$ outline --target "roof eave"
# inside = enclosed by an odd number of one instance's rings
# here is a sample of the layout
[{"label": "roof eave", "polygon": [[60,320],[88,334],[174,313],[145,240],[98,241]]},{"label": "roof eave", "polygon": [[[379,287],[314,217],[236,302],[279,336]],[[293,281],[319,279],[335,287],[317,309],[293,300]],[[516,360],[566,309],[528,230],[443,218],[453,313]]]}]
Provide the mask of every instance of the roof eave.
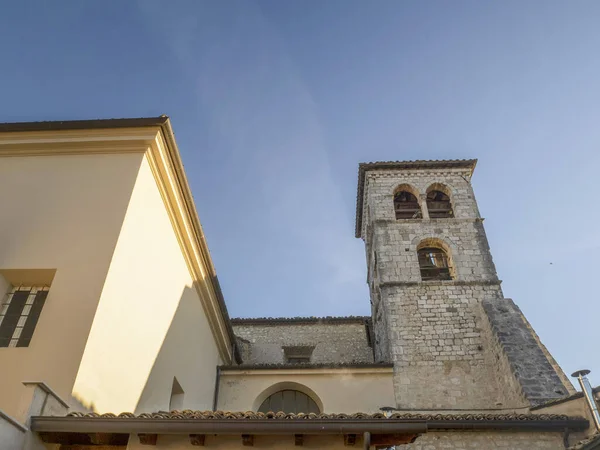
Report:
[{"label": "roof eave", "polygon": [[468,159],[466,160],[428,160],[406,161],[390,161],[362,163],[359,164],[357,193],[357,201],[355,227],[355,237],[360,238],[362,234],[362,218],[364,195],[364,185],[366,172],[373,170],[388,170],[393,169],[400,170],[435,169],[462,168],[469,169],[469,176],[471,176],[477,163],[477,159]]},{"label": "roof eave", "polygon": [[33,416],[31,420],[31,430],[38,433],[48,432],[55,433],[129,433],[178,434],[200,433],[207,434],[240,434],[244,433],[268,435],[301,433],[306,434],[331,434],[354,433],[382,433],[423,432],[441,430],[502,430],[525,431],[563,431],[567,429],[574,431],[581,431],[589,427],[589,421],[581,418],[575,418],[544,420],[479,420],[475,419],[453,420],[370,419],[300,419],[296,420],[284,419],[279,420],[269,419],[209,419],[205,420],[189,419],[117,418],[90,418]]},{"label": "roof eave", "polygon": [[65,121],[16,122],[14,123],[0,123],[0,133],[11,132],[57,131],[98,129],[151,127],[162,126],[169,122],[169,118],[165,114],[157,117],[128,118],[108,119],[75,120]]}]

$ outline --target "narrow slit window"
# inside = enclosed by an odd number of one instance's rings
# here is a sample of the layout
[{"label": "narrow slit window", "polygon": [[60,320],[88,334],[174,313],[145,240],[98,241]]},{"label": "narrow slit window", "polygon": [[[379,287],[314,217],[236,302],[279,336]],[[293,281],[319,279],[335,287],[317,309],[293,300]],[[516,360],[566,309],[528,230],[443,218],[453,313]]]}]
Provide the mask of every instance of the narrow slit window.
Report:
[{"label": "narrow slit window", "polygon": [[314,349],[314,346],[288,346],[284,347],[283,346],[285,362],[288,364],[310,364],[311,360],[312,353]]},{"label": "narrow slit window", "polygon": [[451,269],[449,262],[449,259],[445,251],[439,248],[431,247],[428,247],[418,250],[418,258],[422,281],[441,280],[452,280]]},{"label": "narrow slit window", "polygon": [[449,196],[443,192],[438,190],[431,190],[427,195],[427,207],[429,214],[430,218],[447,218],[454,217],[452,207]]},{"label": "narrow slit window", "polygon": [[0,347],[25,347],[29,346],[32,337],[48,293],[48,287],[28,287],[20,286],[12,289],[5,298],[3,302],[0,306]]},{"label": "narrow slit window", "polygon": [[418,201],[415,195],[410,192],[402,190],[396,193],[394,197],[394,206],[396,219],[411,219],[422,218],[422,214],[420,206]]}]

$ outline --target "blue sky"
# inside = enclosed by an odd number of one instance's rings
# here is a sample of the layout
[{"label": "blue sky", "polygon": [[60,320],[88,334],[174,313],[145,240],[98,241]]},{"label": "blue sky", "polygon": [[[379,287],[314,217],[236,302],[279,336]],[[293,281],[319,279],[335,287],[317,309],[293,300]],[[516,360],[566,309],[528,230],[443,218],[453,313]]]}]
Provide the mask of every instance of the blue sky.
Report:
[{"label": "blue sky", "polygon": [[583,367],[592,369],[591,381],[600,384],[600,362],[596,350],[600,338],[598,280],[600,204],[595,193],[600,162],[600,55],[600,2],[518,1],[325,1],[169,1],[141,0],[137,2],[32,1],[5,3],[0,18],[0,122],[170,115],[231,316],[273,316],[370,314],[363,243],[353,234],[357,167],[361,161],[417,159],[479,158],[473,182],[506,298],[514,298],[567,373]]}]

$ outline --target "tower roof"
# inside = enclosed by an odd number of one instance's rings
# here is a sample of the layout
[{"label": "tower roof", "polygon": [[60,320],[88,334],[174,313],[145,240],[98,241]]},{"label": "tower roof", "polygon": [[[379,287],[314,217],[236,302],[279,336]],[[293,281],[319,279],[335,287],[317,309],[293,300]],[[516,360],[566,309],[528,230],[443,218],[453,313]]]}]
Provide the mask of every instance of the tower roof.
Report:
[{"label": "tower roof", "polygon": [[362,228],[362,217],[364,194],[364,185],[366,172],[378,170],[404,170],[427,169],[438,169],[461,168],[468,169],[471,175],[476,165],[478,159],[463,159],[461,160],[426,160],[404,161],[388,161],[361,163],[359,164],[358,179],[357,197],[356,220],[355,237],[360,237]]}]

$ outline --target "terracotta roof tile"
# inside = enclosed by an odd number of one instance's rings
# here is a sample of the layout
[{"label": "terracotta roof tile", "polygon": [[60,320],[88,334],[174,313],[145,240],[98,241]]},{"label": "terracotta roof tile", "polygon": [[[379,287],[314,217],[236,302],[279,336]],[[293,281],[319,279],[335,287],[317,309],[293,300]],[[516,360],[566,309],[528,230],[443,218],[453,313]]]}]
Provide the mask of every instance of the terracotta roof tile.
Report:
[{"label": "terracotta roof tile", "polygon": [[220,366],[222,370],[269,370],[292,369],[329,369],[346,368],[350,369],[357,368],[393,368],[393,363],[380,363],[358,362],[346,362],[344,363],[272,363],[243,364],[237,365],[226,365]]},{"label": "terracotta roof tile", "polygon": [[[538,410],[547,407],[559,404],[583,397],[583,392],[579,391],[573,394],[563,397],[551,400],[541,404],[533,406],[530,410]],[[600,385],[592,389],[593,394],[597,394],[600,393]]]},{"label": "terracotta roof tile", "polygon": [[75,412],[69,413],[66,417],[83,418],[108,418],[131,419],[139,418],[150,419],[219,420],[227,419],[232,420],[420,420],[453,421],[469,420],[484,421],[504,421],[565,420],[574,418],[566,415],[548,414],[544,415],[522,414],[511,413],[507,414],[434,414],[396,413],[392,414],[388,417],[382,413],[369,414],[363,413],[343,414],[345,413],[319,414],[298,414],[279,412],[270,412],[266,413],[249,411],[245,412],[175,410],[173,411],[162,411],[150,413],[143,413],[136,415],[127,412],[116,415],[112,413],[103,414]]}]

